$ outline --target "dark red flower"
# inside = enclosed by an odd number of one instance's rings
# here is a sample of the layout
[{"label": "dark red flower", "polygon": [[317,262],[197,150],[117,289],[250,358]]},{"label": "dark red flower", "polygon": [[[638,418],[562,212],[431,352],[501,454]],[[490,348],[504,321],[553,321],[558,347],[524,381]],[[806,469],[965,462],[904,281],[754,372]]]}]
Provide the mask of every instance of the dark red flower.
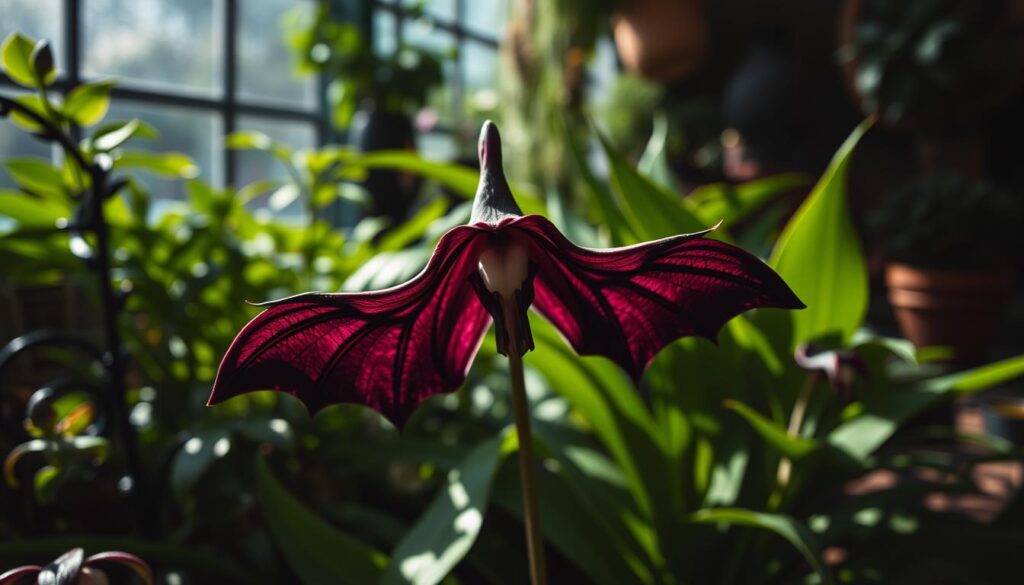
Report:
[{"label": "dark red flower", "polygon": [[[456,227],[443,235],[425,269],[409,282],[389,289],[364,293],[307,293],[273,302],[240,332],[222,361],[209,403],[213,404],[250,390],[274,389],[298,396],[313,413],[336,402],[367,404],[401,427],[419,403],[431,395],[459,388],[492,319],[496,326],[498,352],[522,354],[533,348],[526,312],[530,306],[551,321],[580,355],[603,355],[621,365],[636,381],[658,350],[677,338],[696,334],[713,339],[725,322],[744,311],[758,307],[800,308],[804,306],[777,274],[757,258],[729,244],[703,237],[707,232],[677,236],[624,248],[597,250],[578,247],[564,237],[546,218],[535,215],[521,216],[502,171],[500,138],[496,126],[488,121],[483,128],[480,141],[481,180],[469,225]],[[507,319],[516,319],[516,347],[511,347]]]}]

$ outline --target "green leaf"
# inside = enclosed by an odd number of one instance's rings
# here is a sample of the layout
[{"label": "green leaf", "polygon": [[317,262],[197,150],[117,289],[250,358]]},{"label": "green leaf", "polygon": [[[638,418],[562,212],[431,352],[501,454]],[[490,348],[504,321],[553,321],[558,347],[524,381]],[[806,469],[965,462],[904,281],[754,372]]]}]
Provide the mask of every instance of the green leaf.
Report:
[{"label": "green leaf", "polygon": [[56,72],[53,53],[49,41],[43,39],[36,44],[31,54],[30,59],[35,79],[44,86],[48,86],[52,84],[56,77]]},{"label": "green leaf", "polygon": [[506,431],[476,447],[459,466],[449,472],[439,494],[413,527],[396,546],[392,554],[392,559],[380,581],[386,584],[434,585],[444,579],[469,551],[480,531],[488,504],[492,482],[505,453],[503,446],[511,432]]},{"label": "green leaf", "polygon": [[35,47],[36,43],[27,37],[17,32],[8,36],[0,47],[0,60],[7,75],[17,83],[25,87],[35,89],[38,85],[32,64],[32,53]]},{"label": "green leaf", "polygon": [[725,406],[743,417],[758,434],[769,444],[777,450],[784,456],[795,461],[799,461],[815,452],[821,446],[812,439],[800,436],[792,436],[787,433],[786,429],[741,402],[734,400],[725,400]]},{"label": "green leaf", "polygon": [[151,126],[135,118],[129,121],[105,125],[96,131],[91,138],[92,149],[98,152],[108,152],[123,145],[126,141],[136,136],[144,138],[154,139],[159,136],[158,132]]},{"label": "green leaf", "polygon": [[301,196],[301,190],[298,185],[291,183],[286,183],[273,192],[268,199],[268,207],[275,211],[279,211],[287,207],[296,201]]},{"label": "green leaf", "polygon": [[0,216],[10,218],[24,228],[55,228],[58,219],[70,217],[71,213],[69,206],[60,204],[55,201],[37,199],[18,192],[8,191],[0,191]]},{"label": "green leaf", "polygon": [[[43,130],[43,126],[33,118],[25,114],[18,110],[12,110],[10,113],[11,122],[16,126],[25,131],[35,133]],[[40,96],[38,95],[21,95],[14,100],[46,120],[48,117]]]},{"label": "green leaf", "polygon": [[10,160],[5,163],[5,167],[13,180],[23,189],[28,192],[39,195],[52,200],[62,200],[66,195],[62,174],[46,160],[32,158]]},{"label": "green leaf", "polygon": [[825,174],[785,228],[775,250],[770,263],[806,305],[806,309],[793,313],[794,325],[793,343],[798,344],[829,334],[839,334],[847,341],[862,323],[868,304],[868,277],[864,257],[847,207],[846,182],[848,168],[854,148],[872,123],[870,119],[857,127],[836,154]]},{"label": "green leaf", "polygon": [[289,566],[305,585],[346,584],[357,585],[378,582],[381,572],[387,561],[386,556],[326,523],[286,491],[274,478],[263,459],[259,457],[255,466],[257,495],[271,533]]},{"label": "green leaf", "polygon": [[724,523],[759,528],[770,531],[782,537],[795,547],[820,577],[824,584],[830,585],[834,583],[831,574],[826,568],[819,555],[820,547],[814,534],[804,524],[793,518],[785,515],[762,513],[740,508],[717,508],[700,510],[691,516],[691,520],[698,523],[711,524]]},{"label": "green leaf", "polygon": [[926,380],[907,388],[891,388],[873,401],[864,403],[862,413],[836,427],[829,435],[828,442],[858,460],[863,461],[893,435],[902,423],[946,395],[974,393],[1011,380],[1024,375],[1024,356],[1019,356],[970,370]]},{"label": "green leaf", "polygon": [[573,134],[569,126],[563,118],[562,124],[563,134],[568,145],[568,149],[576,166],[588,187],[593,201],[597,203],[597,208],[605,226],[610,232],[612,246],[620,246],[636,243],[641,240],[635,234],[631,233],[628,223],[622,218],[622,213],[606,183],[599,180],[594,174],[587,161],[583,145],[579,141]]},{"label": "green leaf", "polygon": [[39,502],[52,502],[56,495],[56,489],[58,486],[58,480],[60,476],[60,468],[51,465],[47,465],[40,468],[35,474],[33,480],[33,487],[35,496]]},{"label": "green leaf", "polygon": [[244,150],[246,149],[263,150],[267,150],[271,149],[273,142],[271,138],[262,132],[254,131],[237,131],[225,137],[225,146],[228,148]]},{"label": "green leaf", "polygon": [[723,221],[728,225],[742,220],[779,197],[807,184],[809,180],[807,175],[800,173],[787,173],[750,181],[736,185],[718,183],[699,187],[692,191],[684,201],[688,208],[703,222],[710,225]]},{"label": "green leaf", "polygon": [[701,231],[712,226],[703,223],[684,208],[679,197],[663,190],[638,172],[620,155],[614,149],[604,136],[598,133],[607,158],[611,174],[613,189],[618,198],[619,207],[623,212],[633,232],[645,240],[652,240],[676,235]]},{"label": "green leaf", "polygon": [[412,151],[395,150],[391,151],[375,151],[359,155],[352,160],[353,165],[369,169],[384,169],[411,172],[436,181],[463,197],[471,199],[475,194],[479,178],[479,172],[460,165],[433,161],[423,158]]},{"label": "green leaf", "polygon": [[115,168],[139,168],[163,177],[188,179],[195,178],[199,173],[199,168],[188,155],[176,152],[156,153],[141,151],[122,152],[115,160]]},{"label": "green leaf", "polygon": [[62,108],[65,115],[81,126],[89,127],[99,122],[106,115],[110,102],[110,92],[115,83],[111,81],[83,84],[71,90],[64,101]]}]

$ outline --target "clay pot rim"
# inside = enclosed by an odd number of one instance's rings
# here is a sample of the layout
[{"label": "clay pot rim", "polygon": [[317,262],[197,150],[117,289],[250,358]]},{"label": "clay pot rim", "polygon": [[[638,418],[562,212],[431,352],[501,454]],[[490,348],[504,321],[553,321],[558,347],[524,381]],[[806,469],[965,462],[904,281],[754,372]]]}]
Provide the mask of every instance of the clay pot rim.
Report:
[{"label": "clay pot rim", "polygon": [[965,290],[970,291],[986,289],[1010,290],[1014,280],[1015,272],[1010,266],[990,269],[961,269],[922,267],[895,261],[888,261],[885,266],[885,282],[888,287],[898,289],[907,289],[924,291],[939,290]]}]

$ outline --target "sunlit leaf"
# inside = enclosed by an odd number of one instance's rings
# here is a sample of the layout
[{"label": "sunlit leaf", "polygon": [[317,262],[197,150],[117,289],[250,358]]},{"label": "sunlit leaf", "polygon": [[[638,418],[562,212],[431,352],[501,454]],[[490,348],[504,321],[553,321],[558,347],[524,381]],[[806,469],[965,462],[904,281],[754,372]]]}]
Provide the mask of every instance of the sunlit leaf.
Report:
[{"label": "sunlit leaf", "polygon": [[61,200],[66,194],[63,179],[60,172],[47,161],[33,158],[7,160],[4,165],[13,180],[26,191],[54,200]]},{"label": "sunlit leaf", "polygon": [[644,240],[652,240],[681,234],[701,231],[713,226],[702,223],[682,206],[678,196],[667,192],[642,175],[618,153],[605,137],[599,134],[610,168],[613,189],[618,199],[618,206],[623,212],[632,230]]},{"label": "sunlit leaf", "polygon": [[275,479],[262,458],[258,458],[255,468],[257,493],[270,532],[291,569],[307,585],[321,585],[330,583],[359,585],[367,583],[377,583],[387,562],[386,556],[325,522],[286,491]]},{"label": "sunlit leaf", "polygon": [[596,177],[590,167],[583,146],[572,132],[569,126],[563,121],[562,128],[571,156],[589,189],[592,200],[595,202],[604,226],[609,230],[612,246],[620,246],[640,242],[639,238],[631,232],[628,224],[624,219],[607,184]]},{"label": "sunlit leaf", "polygon": [[503,448],[507,435],[506,431],[476,447],[459,466],[449,471],[440,493],[413,527],[396,546],[391,559],[380,583],[397,584],[433,585],[442,581],[470,550],[482,526],[490,495],[492,481],[505,452]]},{"label": "sunlit leaf", "polygon": [[199,175],[199,168],[190,157],[184,154],[175,152],[155,153],[140,151],[122,152],[115,160],[115,168],[139,168],[164,177],[190,179]]},{"label": "sunlit leaf", "polygon": [[65,99],[62,108],[64,114],[81,126],[88,127],[97,123],[106,115],[110,102],[110,92],[116,82],[106,81],[102,82],[83,84],[71,90]]},{"label": "sunlit leaf", "polygon": [[91,139],[92,148],[98,152],[107,152],[119,147],[132,137],[138,137],[154,139],[159,136],[158,132],[151,126],[137,119],[133,119],[129,121],[105,125],[97,130],[93,135]]},{"label": "sunlit leaf", "polygon": [[475,194],[480,175],[476,170],[455,164],[438,162],[426,159],[410,151],[396,150],[394,151],[376,151],[363,154],[353,160],[353,165],[369,169],[384,169],[410,172],[439,182],[459,195],[470,199]]},{"label": "sunlit leaf", "polygon": [[10,218],[24,228],[55,228],[58,220],[70,217],[70,207],[55,201],[35,198],[28,196],[24,193],[0,190],[0,216]]},{"label": "sunlit leaf", "polygon": [[12,33],[5,40],[0,48],[0,60],[7,75],[18,84],[30,88],[36,88],[37,84],[31,59],[32,53],[36,43],[27,37],[19,33]]},{"label": "sunlit leaf", "polygon": [[723,220],[727,226],[744,219],[777,198],[809,183],[808,176],[800,173],[787,173],[753,180],[736,185],[717,183],[696,188],[688,196],[685,201],[688,207],[704,222],[711,225]]},{"label": "sunlit leaf", "polygon": [[864,256],[847,207],[846,183],[848,167],[856,145],[871,125],[870,119],[857,127],[836,154],[828,169],[810,195],[785,228],[774,252],[770,263],[808,308],[793,313],[794,327],[793,343],[798,344],[829,334],[838,334],[848,340],[861,324],[867,309],[868,297],[868,277]]},{"label": "sunlit leaf", "polygon": [[970,370],[926,380],[906,388],[895,387],[863,406],[863,412],[836,427],[829,435],[828,440],[830,444],[844,451],[858,460],[864,460],[890,438],[905,421],[947,395],[968,394],[980,391],[1011,380],[1024,375],[1024,356],[1019,356]]}]

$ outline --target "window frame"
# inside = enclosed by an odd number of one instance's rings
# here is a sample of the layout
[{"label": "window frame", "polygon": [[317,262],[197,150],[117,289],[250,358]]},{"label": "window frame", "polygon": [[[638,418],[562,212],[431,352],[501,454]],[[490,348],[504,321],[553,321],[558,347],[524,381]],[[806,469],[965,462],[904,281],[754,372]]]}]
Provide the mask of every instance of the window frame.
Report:
[{"label": "window frame", "polygon": [[[219,140],[237,130],[237,119],[243,116],[255,116],[281,122],[299,122],[314,127],[318,147],[336,139],[326,107],[326,83],[323,76],[318,76],[314,108],[293,107],[283,104],[262,103],[240,98],[238,90],[238,54],[240,22],[239,4],[244,0],[216,0],[215,8],[221,15],[219,37],[223,59],[218,92],[210,96],[200,96],[191,91],[180,91],[171,87],[155,89],[125,80],[112,88],[111,95],[114,100],[124,100],[143,105],[170,106],[216,115],[220,118],[223,135],[214,137]],[[62,49],[63,67],[60,75],[50,88],[63,96],[76,87],[93,79],[82,76],[82,31],[83,25],[82,2],[78,0],[61,0],[63,45]],[[237,177],[236,152],[221,145],[223,185],[234,185]],[[0,89],[18,91],[25,89],[0,72]],[[72,132],[76,139],[81,139],[81,128],[73,127]]]}]

